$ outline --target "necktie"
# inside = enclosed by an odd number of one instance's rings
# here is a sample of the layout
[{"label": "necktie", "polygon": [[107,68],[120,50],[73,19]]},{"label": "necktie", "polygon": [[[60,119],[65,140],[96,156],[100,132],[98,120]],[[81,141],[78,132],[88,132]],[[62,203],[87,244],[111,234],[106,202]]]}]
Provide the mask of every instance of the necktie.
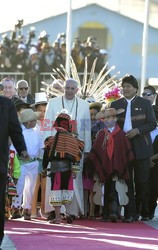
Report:
[{"label": "necktie", "polygon": [[125,120],[123,128],[123,131],[126,132],[132,129],[131,118],[131,101],[127,101],[127,107],[126,111]]}]

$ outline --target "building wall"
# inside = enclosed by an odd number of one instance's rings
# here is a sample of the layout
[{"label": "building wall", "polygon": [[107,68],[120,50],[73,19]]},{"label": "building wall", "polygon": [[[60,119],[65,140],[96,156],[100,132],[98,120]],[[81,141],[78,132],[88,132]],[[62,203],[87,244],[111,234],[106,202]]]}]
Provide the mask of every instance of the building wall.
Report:
[{"label": "building wall", "polygon": [[[73,11],[72,16],[72,31],[73,37],[77,35],[79,31],[79,28],[87,22],[96,22],[102,24],[109,33],[108,52],[109,50],[109,66],[116,65],[116,71],[120,71],[120,77],[128,73],[132,74],[139,78],[141,77],[141,48],[143,28],[143,24],[121,15],[115,12],[106,9],[94,4]],[[36,26],[37,37],[42,30],[46,30],[50,35],[49,39],[52,43],[56,38],[58,33],[66,32],[66,14],[62,14],[54,17],[49,18],[33,24],[28,25],[23,28],[23,31],[26,35],[28,30],[31,26]],[[147,78],[152,77],[158,77],[157,64],[158,66],[158,30],[153,28],[149,27],[149,35],[147,69]],[[107,44],[106,40],[104,44]]]}]

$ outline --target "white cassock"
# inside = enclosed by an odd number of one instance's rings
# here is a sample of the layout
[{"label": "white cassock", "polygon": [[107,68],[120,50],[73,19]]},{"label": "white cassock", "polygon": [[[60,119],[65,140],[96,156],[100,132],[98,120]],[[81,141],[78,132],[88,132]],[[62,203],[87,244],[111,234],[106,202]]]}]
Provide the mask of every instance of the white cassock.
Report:
[{"label": "white cassock", "polygon": [[[91,122],[90,117],[89,106],[88,102],[77,97],[74,98],[76,99],[71,100],[67,100],[64,96],[60,96],[60,97],[53,98],[49,100],[46,111],[45,116],[45,122],[43,126],[44,132],[43,131],[44,137],[45,140],[48,136],[54,135],[55,133],[54,129],[51,129],[51,126],[55,120],[58,114],[60,114],[63,109],[66,109],[71,115],[71,119],[77,121],[77,126],[78,138],[84,141],[85,145],[84,148],[84,152],[89,152],[91,148]],[[83,156],[80,162],[80,166],[81,170],[78,174],[76,179],[74,179],[74,197],[72,202],[69,206],[68,204],[66,209],[69,214],[73,215],[78,216],[80,211],[83,215],[84,214],[83,191],[82,177],[83,161]],[[49,198],[51,195],[50,177],[47,177],[46,193],[45,202],[45,212],[49,212],[52,211],[52,207],[49,204]]]}]

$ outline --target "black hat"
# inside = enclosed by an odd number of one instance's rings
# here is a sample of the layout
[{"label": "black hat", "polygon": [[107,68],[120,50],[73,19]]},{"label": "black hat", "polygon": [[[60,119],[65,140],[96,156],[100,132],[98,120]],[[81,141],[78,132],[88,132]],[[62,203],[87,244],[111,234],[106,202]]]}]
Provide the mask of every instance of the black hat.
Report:
[{"label": "black hat", "polygon": [[139,87],[138,88],[138,83],[136,79],[133,75],[125,75],[122,79],[122,87],[124,83],[126,83],[131,84],[134,88],[138,89]]},{"label": "black hat", "polygon": [[149,85],[145,87],[144,90],[148,89],[149,90],[151,91],[154,96],[156,94],[156,90],[153,86]]},{"label": "black hat", "polygon": [[13,101],[17,111],[19,111],[21,107],[24,107],[29,108],[30,106],[31,105],[25,102],[19,98],[15,98],[14,101]]}]

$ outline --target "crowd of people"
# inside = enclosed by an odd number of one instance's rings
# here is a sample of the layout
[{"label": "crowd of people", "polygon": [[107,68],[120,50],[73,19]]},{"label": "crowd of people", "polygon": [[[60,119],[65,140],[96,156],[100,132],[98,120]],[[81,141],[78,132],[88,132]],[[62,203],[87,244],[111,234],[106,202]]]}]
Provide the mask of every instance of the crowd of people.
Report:
[{"label": "crowd of people", "polygon": [[[62,95],[57,97],[48,97],[45,92],[35,93],[35,98],[29,94],[29,83],[25,80],[19,80],[16,84],[11,78],[4,78],[1,82],[0,110],[1,114],[1,120],[0,125],[1,129],[0,144],[1,156],[0,177],[0,230],[0,244],[4,234],[4,213],[6,219],[17,219],[22,217],[26,220],[36,219],[40,216],[47,220],[52,224],[59,224],[65,219],[67,223],[72,223],[74,219],[79,217],[98,219],[104,222],[117,222],[121,220],[126,223],[131,223],[138,220],[147,221],[153,219],[158,197],[158,149],[157,145],[158,135],[157,121],[158,117],[158,108],[155,104],[157,95],[155,89],[151,86],[146,86],[141,98],[138,94],[139,85],[135,77],[127,74],[122,80],[121,86],[122,90],[122,96],[108,105],[98,102],[92,98],[85,100],[77,96],[78,90],[78,82],[72,78],[66,79],[63,85],[59,84],[62,89]],[[7,155],[9,152],[9,165]],[[121,213],[124,206],[124,214]],[[38,205],[40,201],[40,211]]]},{"label": "crowd of people", "polygon": [[[25,73],[27,78],[31,76],[32,77],[38,76],[41,72],[52,72],[52,69],[60,68],[61,63],[65,68],[66,54],[66,37],[64,33],[58,34],[56,40],[51,44],[49,40],[49,36],[45,30],[41,32],[38,38],[36,38],[35,29],[30,29],[28,33],[28,39],[22,35],[21,29],[22,23],[19,22],[15,27],[15,29],[12,33],[10,38],[6,35],[4,35],[0,43],[0,72],[20,72]],[[85,41],[81,42],[78,37],[73,40],[71,55],[76,65],[78,72],[83,72],[84,66],[84,59],[86,55],[88,59],[88,70],[90,70],[93,62],[96,57],[98,58],[96,69],[97,74],[99,72],[107,60],[107,51],[104,49],[100,49],[97,43],[96,38],[92,37],[88,37]]]}]

